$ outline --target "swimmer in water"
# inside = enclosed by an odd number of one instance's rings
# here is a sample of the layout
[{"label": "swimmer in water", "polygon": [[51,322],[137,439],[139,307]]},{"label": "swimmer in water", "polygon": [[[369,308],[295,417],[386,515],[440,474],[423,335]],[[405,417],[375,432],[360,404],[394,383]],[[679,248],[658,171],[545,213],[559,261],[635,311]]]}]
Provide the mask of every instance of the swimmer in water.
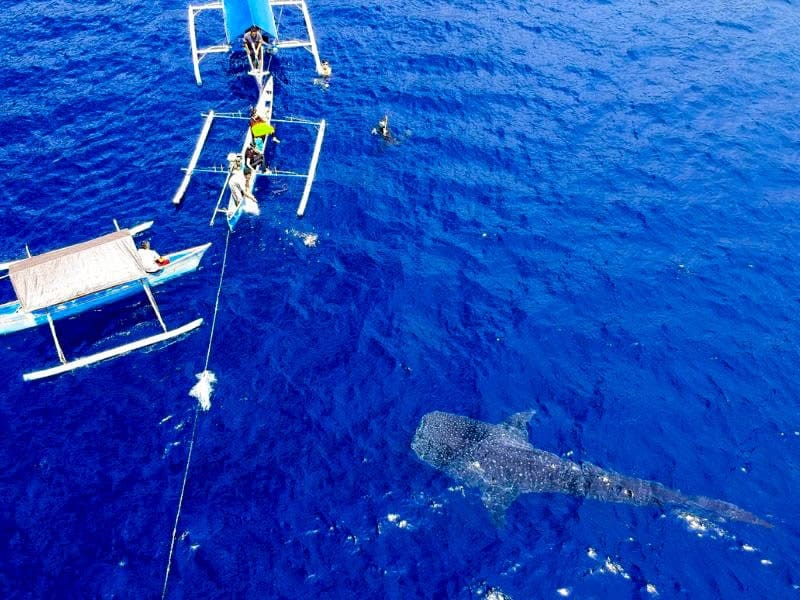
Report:
[{"label": "swimmer in water", "polygon": [[389,128],[388,123],[389,120],[388,115],[384,115],[384,116],[374,128],[373,128],[371,133],[374,135],[380,135],[385,141],[393,142],[394,138]]},{"label": "swimmer in water", "polygon": [[332,69],[329,62],[326,60],[322,60],[320,64],[320,68],[319,73],[322,77],[326,78],[330,77],[332,73]]},{"label": "swimmer in water", "polygon": [[330,86],[330,78],[332,74],[332,69],[329,61],[323,59],[320,63],[320,66],[318,70],[320,77],[313,79],[313,83],[324,90],[328,90]]}]

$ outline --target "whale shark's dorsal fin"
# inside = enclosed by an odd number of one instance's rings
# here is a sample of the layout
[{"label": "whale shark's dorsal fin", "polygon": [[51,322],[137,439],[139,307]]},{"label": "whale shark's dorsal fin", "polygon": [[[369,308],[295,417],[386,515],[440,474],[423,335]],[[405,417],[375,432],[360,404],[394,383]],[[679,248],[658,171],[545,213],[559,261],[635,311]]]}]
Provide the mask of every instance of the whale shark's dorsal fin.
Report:
[{"label": "whale shark's dorsal fin", "polygon": [[535,414],[535,411],[531,410],[531,411],[520,412],[511,415],[501,424],[507,431],[519,439],[524,442],[528,442],[528,437],[527,425]]}]

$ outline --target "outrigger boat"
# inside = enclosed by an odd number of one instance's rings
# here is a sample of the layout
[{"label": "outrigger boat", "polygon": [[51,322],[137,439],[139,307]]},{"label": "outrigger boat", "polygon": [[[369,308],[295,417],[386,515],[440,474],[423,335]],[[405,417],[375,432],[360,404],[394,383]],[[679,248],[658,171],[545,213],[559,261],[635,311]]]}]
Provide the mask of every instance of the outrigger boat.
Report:
[{"label": "outrigger boat", "polygon": [[[128,229],[120,229],[115,220],[116,232],[32,257],[26,246],[27,258],[0,264],[0,270],[6,271],[18,299],[0,305],[0,334],[6,334],[46,324],[49,325],[60,364],[56,366],[23,374],[23,380],[30,381],[64,373],[180,336],[199,327],[203,321],[201,317],[175,329],[168,330],[150,289],[196,270],[210,243],[167,254],[168,263],[152,274],[146,271],[132,237],[150,228],[153,222],[149,221]],[[54,321],[70,317],[131,296],[144,291],[164,332],[87,356],[68,361],[57,336]]]},{"label": "outrigger boat", "polygon": [[[230,163],[228,167],[220,166],[200,168],[196,166],[212,124],[215,118],[231,119],[248,121],[249,117],[239,113],[217,113],[210,111],[206,114],[204,125],[181,183],[172,200],[173,204],[179,205],[182,201],[193,173],[208,173],[225,174],[226,177],[209,224],[214,225],[217,215],[221,213],[225,215],[229,227],[232,232],[243,213],[259,214],[258,205],[246,197],[241,201],[237,201],[228,189],[228,184],[235,169],[240,167]],[[300,124],[317,128],[315,145],[307,173],[282,170],[255,170],[248,181],[247,191],[251,196],[258,176],[275,177],[294,177],[305,178],[305,185],[296,213],[299,218],[304,215],[313,183],[326,127],[326,120],[314,121],[293,118],[283,119],[272,119],[273,105],[273,79],[270,75],[261,89],[254,111],[268,123]],[[239,156],[244,161],[244,154],[254,140],[249,126]],[[226,193],[230,193],[226,208],[221,208]],[[266,153],[268,141],[265,141],[264,152]]]},{"label": "outrigger boat", "polygon": [[[190,5],[188,9],[188,23],[194,73],[198,85],[202,84],[199,62],[208,55],[215,53],[226,53],[242,44],[242,38],[246,30],[254,24],[269,36],[271,42],[265,50],[272,55],[280,49],[303,48],[310,52],[314,60],[317,74],[324,75],[327,69],[320,59],[310,15],[305,0],[223,0],[201,5]],[[222,11],[226,41],[219,44],[203,47],[198,46],[196,31],[196,19],[199,14],[206,11]],[[279,30],[279,25],[284,8],[301,10],[307,34],[307,39],[282,39]],[[264,46],[258,57],[247,57],[250,64],[250,74],[254,76],[260,90],[269,73],[268,67],[265,63]],[[274,8],[280,8],[280,14],[276,24]]]}]

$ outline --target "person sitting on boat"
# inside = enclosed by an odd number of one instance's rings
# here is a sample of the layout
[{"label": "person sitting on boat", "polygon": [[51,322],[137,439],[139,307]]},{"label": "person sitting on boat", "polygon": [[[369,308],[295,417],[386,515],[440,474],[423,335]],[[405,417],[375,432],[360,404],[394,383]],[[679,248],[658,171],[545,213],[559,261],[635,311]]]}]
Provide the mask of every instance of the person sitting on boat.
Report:
[{"label": "person sitting on boat", "polygon": [[252,142],[245,152],[243,170],[248,188],[250,178],[253,172],[258,172],[264,165],[264,158],[263,151],[259,151],[257,146]]},{"label": "person sitting on boat", "polygon": [[[274,143],[279,144],[280,142],[276,135],[275,128],[269,123],[261,122],[255,125],[251,130],[253,137],[252,143],[255,151],[261,155],[262,157],[265,156],[267,137],[271,138]],[[266,160],[264,160],[264,166],[266,169],[267,165]]]},{"label": "person sitting on boat", "polygon": [[161,269],[170,262],[168,258],[161,256],[155,251],[150,248],[150,243],[147,239],[141,242],[140,247],[137,252],[144,269],[147,273],[155,273]]},{"label": "person sitting on boat", "polygon": [[231,196],[236,206],[242,203],[245,198],[249,199],[257,203],[257,200],[249,190],[249,178],[246,178],[244,171],[242,167],[241,156],[236,153],[235,158],[229,157],[229,161],[231,173],[228,184],[231,191]]},{"label": "person sitting on boat", "polygon": [[261,116],[258,111],[255,107],[251,106],[250,109],[249,122],[249,126],[252,128],[253,125],[264,120]]},{"label": "person sitting on boat", "polygon": [[255,147],[256,151],[262,155],[264,155],[265,147],[265,143],[264,138],[258,137],[260,138],[254,138],[253,140],[253,144]]},{"label": "person sitting on boat", "polygon": [[243,37],[244,47],[250,61],[254,68],[259,69],[260,67],[260,62],[263,55],[264,38],[261,30],[257,25],[253,25],[247,29]]},{"label": "person sitting on boat", "polygon": [[[256,141],[261,140],[262,147],[268,136],[275,143],[280,145],[280,141],[277,137],[275,127],[265,119],[264,115],[256,113],[255,114],[251,114],[250,125],[252,137]],[[261,151],[263,152],[263,147]]]}]

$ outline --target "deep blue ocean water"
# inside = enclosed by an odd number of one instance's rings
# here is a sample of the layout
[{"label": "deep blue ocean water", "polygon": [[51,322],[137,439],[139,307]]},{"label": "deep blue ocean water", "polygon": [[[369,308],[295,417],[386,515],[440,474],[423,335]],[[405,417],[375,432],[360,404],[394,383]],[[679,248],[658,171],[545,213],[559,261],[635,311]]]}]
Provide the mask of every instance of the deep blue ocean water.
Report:
[{"label": "deep blue ocean water", "polygon": [[[401,3],[313,0],[310,5],[321,53],[335,69],[328,91],[313,85],[312,59],[298,50],[276,59],[276,117],[326,118],[329,126],[306,219],[294,217],[300,184],[259,183],[262,216],[244,220],[232,235],[210,365],[219,380],[210,411],[200,413],[167,594],[168,598],[477,598],[496,588],[516,598],[798,598],[800,541],[796,495],[800,489],[800,322],[800,241],[800,9],[796,2],[632,2],[412,1]],[[224,225],[207,226],[221,180],[197,175],[180,210],[170,204],[207,110],[244,110],[255,101],[255,84],[238,70],[241,57],[214,56],[203,61],[204,86],[193,83],[183,1],[7,1],[0,13],[2,261],[76,242],[110,231],[112,217],[127,225],[155,218],[149,238],[160,252],[213,241],[201,270],[155,292],[169,326],[212,315],[225,239]],[[160,596],[196,405],[188,393],[204,363],[209,325],[178,342],[40,383],[22,383],[22,373],[57,361],[46,328],[0,338],[0,595],[4,598],[151,598]],[[540,448],[683,490],[731,501],[774,523],[773,529],[557,495],[522,496],[510,509],[506,528],[496,528],[475,490],[466,490],[416,458],[408,446],[422,414],[439,409],[493,422],[527,409],[536,410],[530,438]],[[77,356],[158,330],[143,296],[57,325],[67,354]],[[285,125],[275,159],[281,167],[304,169],[313,141],[307,128]],[[244,135],[238,122],[216,123],[201,163],[219,165]],[[384,145],[369,130],[385,112],[400,143]],[[211,17],[200,22],[205,42],[221,41],[221,25]]]}]

